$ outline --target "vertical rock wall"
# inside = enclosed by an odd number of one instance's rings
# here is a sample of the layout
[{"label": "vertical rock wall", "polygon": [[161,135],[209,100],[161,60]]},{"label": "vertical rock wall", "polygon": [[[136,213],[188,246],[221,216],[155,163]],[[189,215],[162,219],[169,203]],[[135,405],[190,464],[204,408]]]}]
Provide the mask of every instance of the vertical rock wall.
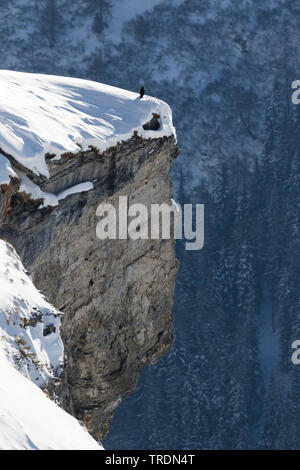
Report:
[{"label": "vertical rock wall", "polygon": [[54,306],[63,312],[62,333],[65,350],[65,366],[60,395],[63,407],[79,419],[83,420],[94,437],[101,439],[107,433],[114,410],[123,398],[135,390],[137,379],[143,367],[156,362],[172,345],[172,309],[175,280],[178,268],[174,247],[174,240],[99,240],[96,235],[96,210],[99,204],[108,202],[117,207],[119,196],[128,196],[128,204],[139,203],[170,203],[172,190],[169,175],[173,159],[179,153],[174,137],[146,140],[135,136],[129,141],[121,144],[99,155],[96,149],[74,155],[66,155],[59,161],[48,159],[50,180],[39,182],[43,190],[58,193],[64,189],[85,181],[94,181],[94,190],[72,195],[62,200],[58,206],[40,210],[37,203],[18,191],[18,184],[14,180],[9,187],[3,187],[0,196],[0,236],[14,245],[37,286]]}]

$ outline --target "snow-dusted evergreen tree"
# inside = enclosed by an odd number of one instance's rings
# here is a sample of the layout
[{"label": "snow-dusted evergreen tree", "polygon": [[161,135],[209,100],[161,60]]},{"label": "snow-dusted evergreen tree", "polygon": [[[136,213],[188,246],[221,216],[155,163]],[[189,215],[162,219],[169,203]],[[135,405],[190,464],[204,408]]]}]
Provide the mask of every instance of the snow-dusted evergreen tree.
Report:
[{"label": "snow-dusted evergreen tree", "polygon": [[59,38],[64,34],[62,12],[58,5],[58,0],[43,0],[41,7],[41,11],[39,21],[39,25],[41,29],[41,36],[45,38],[51,50],[56,46]]},{"label": "snow-dusted evergreen tree", "polygon": [[109,18],[110,20],[113,5],[112,0],[83,0],[82,5],[83,9],[93,17],[93,31],[98,35],[102,36],[103,32],[108,28]]},{"label": "snow-dusted evergreen tree", "polygon": [[268,450],[281,449],[283,444],[280,439],[283,428],[286,426],[282,418],[283,418],[285,409],[284,407],[282,387],[280,382],[273,372],[270,382],[266,395],[265,394],[263,419],[264,425],[260,445],[261,449]]}]

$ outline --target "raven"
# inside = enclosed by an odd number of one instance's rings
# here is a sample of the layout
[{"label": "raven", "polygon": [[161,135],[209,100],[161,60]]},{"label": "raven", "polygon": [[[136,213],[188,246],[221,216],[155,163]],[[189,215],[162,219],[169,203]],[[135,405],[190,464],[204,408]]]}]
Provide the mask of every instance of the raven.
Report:
[{"label": "raven", "polygon": [[145,89],[143,85],[140,90],[140,99],[142,99],[145,93]]}]

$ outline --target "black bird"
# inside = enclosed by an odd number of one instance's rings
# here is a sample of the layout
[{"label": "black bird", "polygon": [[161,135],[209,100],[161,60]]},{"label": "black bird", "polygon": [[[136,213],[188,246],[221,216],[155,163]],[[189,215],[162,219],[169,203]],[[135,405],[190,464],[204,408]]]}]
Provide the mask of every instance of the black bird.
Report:
[{"label": "black bird", "polygon": [[140,99],[142,99],[145,94],[145,89],[143,85],[140,90]]}]

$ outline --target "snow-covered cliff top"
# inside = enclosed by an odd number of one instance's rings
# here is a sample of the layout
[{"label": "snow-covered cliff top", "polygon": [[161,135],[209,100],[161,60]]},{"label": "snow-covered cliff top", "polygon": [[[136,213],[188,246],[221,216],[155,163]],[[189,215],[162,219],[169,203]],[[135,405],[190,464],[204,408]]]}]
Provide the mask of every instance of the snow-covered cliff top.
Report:
[{"label": "snow-covered cliff top", "polygon": [[[135,130],[146,138],[175,135],[170,106],[159,100],[146,95],[141,101],[138,94],[95,82],[78,79],[0,70],[0,149],[17,159],[21,164],[36,173],[49,177],[44,157],[45,153],[56,154],[58,159],[63,152],[77,152],[80,144],[85,151],[90,144],[102,151],[120,141],[129,139]],[[7,160],[0,154],[0,184],[8,182],[12,171]],[[160,114],[160,129],[156,131],[143,130],[143,124],[151,120],[153,113]]]}]

